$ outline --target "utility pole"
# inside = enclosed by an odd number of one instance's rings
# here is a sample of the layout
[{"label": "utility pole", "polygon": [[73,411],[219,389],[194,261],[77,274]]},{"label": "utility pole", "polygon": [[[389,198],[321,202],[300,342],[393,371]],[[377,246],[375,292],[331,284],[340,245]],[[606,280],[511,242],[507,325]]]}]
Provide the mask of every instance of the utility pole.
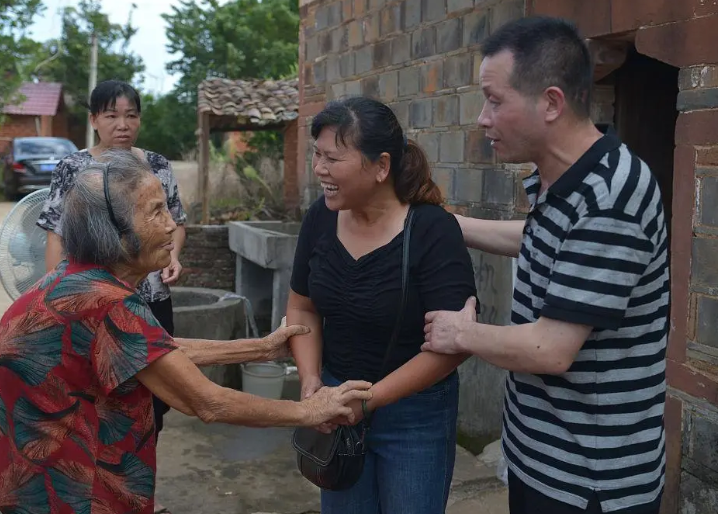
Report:
[{"label": "utility pole", "polygon": [[[98,43],[96,34],[94,30],[91,39],[90,71],[89,75],[88,94],[88,105],[89,103],[91,94],[96,86],[97,80]],[[86,134],[86,148],[89,149],[94,146],[94,131],[88,117],[88,120]]]}]

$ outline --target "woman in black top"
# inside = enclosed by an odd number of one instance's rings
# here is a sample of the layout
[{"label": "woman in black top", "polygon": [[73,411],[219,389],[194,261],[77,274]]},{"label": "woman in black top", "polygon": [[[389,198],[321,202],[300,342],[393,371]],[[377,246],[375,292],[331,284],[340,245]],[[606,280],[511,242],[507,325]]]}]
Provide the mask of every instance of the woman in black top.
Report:
[{"label": "woman in black top", "polygon": [[[313,170],[324,188],[324,195],[310,207],[303,222],[296,251],[287,312],[287,323],[309,325],[311,334],[294,337],[290,344],[299,370],[303,397],[309,397],[323,385],[334,386],[349,378],[373,381],[373,396],[366,406],[373,413],[364,474],[350,490],[336,492],[322,490],[322,514],[371,514],[386,513],[439,514],[445,511],[454,466],[459,383],[456,368],[466,357],[421,353],[425,313],[435,310],[462,310],[468,296],[476,294],[472,264],[456,219],[441,207],[441,192],[433,182],[425,153],[412,141],[408,141],[391,109],[376,101],[361,97],[330,103],[312,122],[314,145]],[[411,205],[415,210],[410,245],[408,297],[401,330],[385,378],[379,375],[400,305],[403,225]],[[353,406],[357,422],[363,418],[360,402]],[[316,428],[327,432],[337,425],[326,424]],[[332,421],[346,425],[346,418]]]}]

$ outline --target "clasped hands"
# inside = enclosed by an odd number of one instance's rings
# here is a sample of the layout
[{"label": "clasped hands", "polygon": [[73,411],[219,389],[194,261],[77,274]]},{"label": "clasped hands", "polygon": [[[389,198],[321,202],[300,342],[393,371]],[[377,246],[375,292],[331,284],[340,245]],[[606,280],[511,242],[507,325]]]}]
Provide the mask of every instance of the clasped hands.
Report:
[{"label": "clasped hands", "polygon": [[[340,425],[355,425],[361,422],[364,418],[362,406],[362,400],[357,399],[347,403],[347,407],[351,408],[351,414],[338,416],[327,422],[318,425],[314,428],[323,433],[330,433],[335,430]],[[301,396],[302,400],[306,400],[312,397],[318,391],[325,387],[319,376],[311,376],[302,380],[301,389]]]}]

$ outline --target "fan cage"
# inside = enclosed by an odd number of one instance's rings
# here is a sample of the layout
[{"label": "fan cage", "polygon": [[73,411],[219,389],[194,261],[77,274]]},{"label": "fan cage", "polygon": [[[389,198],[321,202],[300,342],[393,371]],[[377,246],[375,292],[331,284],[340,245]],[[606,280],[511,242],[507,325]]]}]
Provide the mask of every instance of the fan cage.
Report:
[{"label": "fan cage", "polygon": [[47,236],[46,231],[36,225],[45,201],[49,195],[50,188],[43,188],[26,196],[14,206],[0,227],[0,281],[3,287],[12,300],[16,299],[45,275],[45,251]]}]

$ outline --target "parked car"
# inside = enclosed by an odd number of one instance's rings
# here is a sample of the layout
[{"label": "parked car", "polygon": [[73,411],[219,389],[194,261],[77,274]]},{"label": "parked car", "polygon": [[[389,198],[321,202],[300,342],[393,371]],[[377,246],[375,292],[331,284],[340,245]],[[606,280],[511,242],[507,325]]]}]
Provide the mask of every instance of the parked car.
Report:
[{"label": "parked car", "polygon": [[53,170],[61,159],[68,155],[77,151],[77,147],[69,139],[53,137],[23,137],[14,139],[9,153],[4,160],[3,173],[3,182],[6,198],[15,199],[22,195],[42,188],[49,187]]}]

